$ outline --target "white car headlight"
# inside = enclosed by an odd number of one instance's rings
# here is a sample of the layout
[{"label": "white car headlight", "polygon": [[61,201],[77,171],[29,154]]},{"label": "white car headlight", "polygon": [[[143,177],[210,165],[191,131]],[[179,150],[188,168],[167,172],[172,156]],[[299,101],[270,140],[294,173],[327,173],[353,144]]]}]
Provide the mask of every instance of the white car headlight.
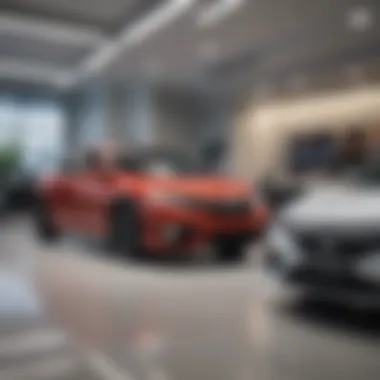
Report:
[{"label": "white car headlight", "polygon": [[364,279],[377,283],[380,285],[380,252],[378,252],[371,255],[360,261],[357,265],[356,270],[359,275]]},{"label": "white car headlight", "polygon": [[279,224],[275,224],[270,230],[268,236],[268,244],[269,248],[273,250],[283,260],[284,264],[291,266],[297,264],[301,261],[301,257],[298,248],[292,239],[291,234],[287,231],[285,227]]}]

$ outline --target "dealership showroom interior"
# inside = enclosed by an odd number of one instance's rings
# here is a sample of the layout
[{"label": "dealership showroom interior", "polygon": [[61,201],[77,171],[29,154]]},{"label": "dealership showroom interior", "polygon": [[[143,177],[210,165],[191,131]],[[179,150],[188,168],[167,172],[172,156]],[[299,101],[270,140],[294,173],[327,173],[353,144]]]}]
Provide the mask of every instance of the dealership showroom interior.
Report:
[{"label": "dealership showroom interior", "polygon": [[380,380],[380,0],[0,0],[0,380]]}]

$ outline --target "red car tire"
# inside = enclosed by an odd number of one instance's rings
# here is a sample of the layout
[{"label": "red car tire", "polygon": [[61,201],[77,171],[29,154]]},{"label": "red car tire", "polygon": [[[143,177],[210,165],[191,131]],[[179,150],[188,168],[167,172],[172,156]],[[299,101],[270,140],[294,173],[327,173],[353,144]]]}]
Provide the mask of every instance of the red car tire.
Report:
[{"label": "red car tire", "polygon": [[60,234],[58,229],[55,225],[53,221],[52,215],[50,211],[47,203],[44,199],[40,198],[41,199],[37,199],[34,210],[34,219],[36,232],[39,239],[44,242],[52,242],[58,239]]},{"label": "red car tire", "polygon": [[137,258],[142,256],[141,231],[141,227],[140,227],[137,209],[133,202],[125,199],[113,203],[110,209],[110,216],[109,227],[110,225],[109,238],[110,246],[112,250],[132,258]]}]

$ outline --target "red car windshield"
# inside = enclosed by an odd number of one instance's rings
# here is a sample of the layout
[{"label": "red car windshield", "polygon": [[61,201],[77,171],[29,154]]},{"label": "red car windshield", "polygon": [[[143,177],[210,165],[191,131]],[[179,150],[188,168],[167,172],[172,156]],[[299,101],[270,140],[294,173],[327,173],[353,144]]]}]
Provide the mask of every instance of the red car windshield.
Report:
[{"label": "red car windshield", "polygon": [[166,151],[164,152],[152,152],[133,155],[122,155],[118,161],[118,165],[122,170],[148,173],[154,175],[161,175],[168,176],[188,174],[196,173],[201,171],[200,166],[197,161],[186,155],[175,152],[170,152]]}]

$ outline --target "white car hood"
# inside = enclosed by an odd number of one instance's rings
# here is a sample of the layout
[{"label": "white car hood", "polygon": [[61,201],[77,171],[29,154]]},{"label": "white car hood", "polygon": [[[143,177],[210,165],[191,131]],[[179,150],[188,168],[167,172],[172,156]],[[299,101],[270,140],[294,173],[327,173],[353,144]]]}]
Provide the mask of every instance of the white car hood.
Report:
[{"label": "white car hood", "polygon": [[380,231],[380,188],[363,188],[346,185],[346,186],[315,188],[315,190],[308,191],[302,198],[290,204],[283,212],[280,216],[280,219],[291,225],[308,228],[319,227],[325,229],[330,228],[352,228],[357,229],[378,227]]}]

